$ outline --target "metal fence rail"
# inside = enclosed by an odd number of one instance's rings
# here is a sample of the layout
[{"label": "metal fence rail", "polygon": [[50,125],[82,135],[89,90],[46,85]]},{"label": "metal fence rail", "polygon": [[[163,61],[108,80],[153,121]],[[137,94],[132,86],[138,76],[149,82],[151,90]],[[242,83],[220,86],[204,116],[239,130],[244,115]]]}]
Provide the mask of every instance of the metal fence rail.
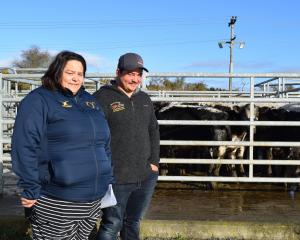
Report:
[{"label": "metal fence rail", "polygon": [[[1,88],[0,91],[0,115],[1,113],[0,120],[0,196],[2,195],[3,191],[3,187],[4,183],[3,178],[3,160],[4,162],[3,155],[3,122],[3,112],[2,101],[2,97],[3,93]],[[0,74],[0,80],[1,78],[1,72]]]},{"label": "metal fence rail", "polygon": [[[255,159],[253,158],[253,147],[263,147],[267,146],[282,147],[300,147],[300,142],[285,142],[263,141],[253,141],[253,137],[250,136],[250,141],[235,142],[229,141],[197,141],[175,140],[160,140],[160,145],[185,146],[246,146],[251,148],[252,150],[249,154],[249,158],[241,160],[223,159],[205,159],[175,158],[160,158],[161,163],[184,164],[238,164],[249,165],[249,173],[248,177],[222,177],[184,176],[182,179],[182,176],[160,176],[160,180],[173,181],[177,181],[181,179],[180,181],[207,181],[242,182],[296,182],[300,183],[300,178],[275,178],[267,177],[269,178],[255,177],[253,175],[253,165],[300,165],[300,160],[277,160]],[[206,121],[174,120],[159,120],[159,125],[212,125],[247,126],[251,127],[258,126],[288,126],[286,127],[300,126],[300,122],[282,121],[278,122],[272,121]]]}]

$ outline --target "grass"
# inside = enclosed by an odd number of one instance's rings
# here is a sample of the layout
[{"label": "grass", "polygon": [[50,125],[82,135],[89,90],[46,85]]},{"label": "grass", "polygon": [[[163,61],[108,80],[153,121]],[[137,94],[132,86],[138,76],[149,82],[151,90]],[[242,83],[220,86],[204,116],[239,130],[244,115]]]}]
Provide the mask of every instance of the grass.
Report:
[{"label": "grass", "polygon": [[177,237],[167,238],[157,238],[153,237],[155,238],[147,237],[142,240],[242,240],[244,239],[233,238],[235,237],[229,238],[231,237],[225,238],[214,238],[214,237],[207,239],[202,239],[194,238],[192,239],[188,238],[190,239],[180,236],[175,236]]},{"label": "grass", "polygon": [[[1,217],[0,220],[0,240],[29,240],[31,239],[29,235],[29,223],[22,217]],[[151,237],[146,237],[142,240],[192,240],[192,239],[184,237],[180,235],[175,235],[177,236],[167,238]],[[211,237],[213,238],[205,239],[201,239],[203,240],[241,240],[243,239],[233,238],[217,238]],[[195,237],[194,240],[200,240],[200,239]]]},{"label": "grass", "polygon": [[23,217],[1,217],[0,222],[0,240],[30,240],[29,233],[28,234],[29,225],[25,220]]}]

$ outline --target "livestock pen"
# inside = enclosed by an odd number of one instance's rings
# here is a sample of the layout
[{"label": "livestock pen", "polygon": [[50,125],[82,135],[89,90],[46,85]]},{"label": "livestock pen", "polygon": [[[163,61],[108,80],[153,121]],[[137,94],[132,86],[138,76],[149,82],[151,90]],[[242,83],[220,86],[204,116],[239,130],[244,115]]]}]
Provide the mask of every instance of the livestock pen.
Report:
[{"label": "livestock pen", "polygon": [[[249,83],[246,90],[222,91],[149,91],[143,86],[144,90],[148,92],[155,104],[182,102],[181,105],[188,105],[201,109],[202,106],[213,106],[220,103],[227,106],[243,106],[249,104],[251,112],[250,119],[242,121],[225,120],[221,118],[206,120],[202,118],[195,120],[158,120],[162,129],[166,126],[219,126],[223,125],[232,127],[246,126],[249,130],[249,139],[240,142],[228,141],[206,141],[186,139],[182,140],[161,140],[161,146],[192,146],[196,147],[245,146],[250,150],[244,159],[188,158],[184,159],[177,156],[170,158],[161,158],[161,164],[168,164],[179,165],[183,163],[192,166],[210,164],[220,164],[227,165],[240,163],[249,166],[247,176],[240,177],[236,176],[176,175],[159,176],[160,184],[167,186],[167,191],[161,188],[155,192],[151,206],[146,216],[146,220],[142,222],[142,235],[155,237],[143,239],[279,239],[299,239],[299,197],[291,201],[283,191],[258,192],[254,191],[196,191],[192,190],[180,191],[169,189],[168,184],[179,184],[183,182],[251,182],[255,183],[262,182],[282,183],[281,182],[299,183],[299,178],[273,177],[255,177],[254,167],[264,164],[295,166],[300,165],[299,159],[279,159],[275,160],[255,158],[254,149],[260,146],[299,147],[299,142],[279,141],[275,139],[268,141],[256,141],[255,136],[255,128],[273,125],[276,129],[284,125],[293,130],[299,127],[299,118],[292,121],[265,121],[257,120],[255,116],[255,110],[257,106],[279,107],[288,106],[296,111],[300,102],[300,97],[297,87],[300,78],[300,74],[235,74],[191,73],[151,73],[146,76],[145,82],[153,77],[170,78],[183,77],[209,81],[213,82],[217,79],[226,79],[230,77],[237,81],[243,80]],[[0,142],[0,178],[4,170],[6,176],[11,170],[11,160],[10,156],[11,144],[11,136],[19,102],[31,90],[39,86],[43,69],[36,71],[32,69],[12,70],[10,74],[0,74],[1,89],[0,100],[1,107],[0,130],[1,135]],[[114,74],[105,74],[91,73],[86,76],[85,87],[92,93],[108,80],[114,79]],[[18,197],[4,198],[0,198],[1,205],[0,215],[7,213],[15,213],[21,217],[23,212],[20,207]],[[28,86],[22,90],[18,86],[24,85]]]},{"label": "livestock pen", "polygon": [[[249,139],[241,141],[225,141],[165,140],[161,140],[161,146],[243,146],[249,148],[248,156],[243,159],[220,159],[206,158],[202,159],[180,158],[174,157],[160,159],[161,164],[220,164],[224,165],[241,164],[249,166],[247,176],[174,176],[159,176],[159,181],[216,182],[258,182],[287,183],[300,183],[300,178],[292,177],[260,177],[254,176],[253,171],[254,166],[259,165],[277,165],[296,166],[300,165],[300,159],[279,159],[275,160],[265,159],[254,159],[254,147],[287,147],[300,148],[300,142],[280,141],[256,141],[254,138],[254,128],[264,126],[285,126],[291,128],[296,127],[300,127],[300,121],[260,121],[255,119],[254,112],[256,106],[290,106],[298,111],[300,102],[299,88],[297,87],[300,82],[300,74],[292,73],[238,73],[234,74],[218,73],[149,73],[145,77],[142,88],[150,95],[153,102],[179,102],[199,105],[225,104],[233,106],[250,104],[250,117],[247,121],[217,120],[158,120],[161,126],[167,125],[204,126],[246,126],[249,130]],[[0,130],[0,177],[1,193],[3,190],[3,169],[11,170],[11,159],[9,154],[11,147],[11,137],[13,129],[14,119],[17,112],[17,107],[21,99],[31,90],[39,86],[43,69],[13,69],[12,73],[8,74],[0,74],[0,87],[1,91],[0,100],[1,107]],[[154,78],[179,78],[177,77],[204,80],[210,82],[231,78],[248,82],[246,85],[246,90],[222,91],[147,91],[146,86],[147,80]],[[101,86],[106,81],[114,79],[114,74],[87,73],[85,82],[85,86],[88,91],[93,92]],[[18,84],[27,84],[28,90],[19,90]]]}]

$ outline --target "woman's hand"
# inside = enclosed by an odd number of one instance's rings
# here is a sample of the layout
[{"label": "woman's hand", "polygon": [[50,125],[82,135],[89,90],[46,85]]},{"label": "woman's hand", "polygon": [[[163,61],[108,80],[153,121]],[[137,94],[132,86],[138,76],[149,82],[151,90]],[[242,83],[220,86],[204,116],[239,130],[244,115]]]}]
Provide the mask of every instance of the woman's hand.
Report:
[{"label": "woman's hand", "polygon": [[30,208],[35,204],[37,200],[33,200],[24,198],[21,198],[21,202],[22,206],[26,208]]},{"label": "woman's hand", "polygon": [[156,165],[152,164],[150,164],[152,171],[157,172],[158,172],[158,167]]}]

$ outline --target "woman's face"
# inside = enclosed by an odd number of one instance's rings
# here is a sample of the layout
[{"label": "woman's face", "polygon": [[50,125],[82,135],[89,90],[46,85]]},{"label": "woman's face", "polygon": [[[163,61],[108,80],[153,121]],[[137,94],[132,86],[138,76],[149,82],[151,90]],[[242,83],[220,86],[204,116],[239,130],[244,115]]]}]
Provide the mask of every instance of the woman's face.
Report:
[{"label": "woman's face", "polygon": [[62,88],[63,87],[68,89],[74,94],[76,94],[82,85],[84,80],[84,77],[83,66],[81,62],[76,60],[69,60],[66,64],[62,74],[61,81]]}]

